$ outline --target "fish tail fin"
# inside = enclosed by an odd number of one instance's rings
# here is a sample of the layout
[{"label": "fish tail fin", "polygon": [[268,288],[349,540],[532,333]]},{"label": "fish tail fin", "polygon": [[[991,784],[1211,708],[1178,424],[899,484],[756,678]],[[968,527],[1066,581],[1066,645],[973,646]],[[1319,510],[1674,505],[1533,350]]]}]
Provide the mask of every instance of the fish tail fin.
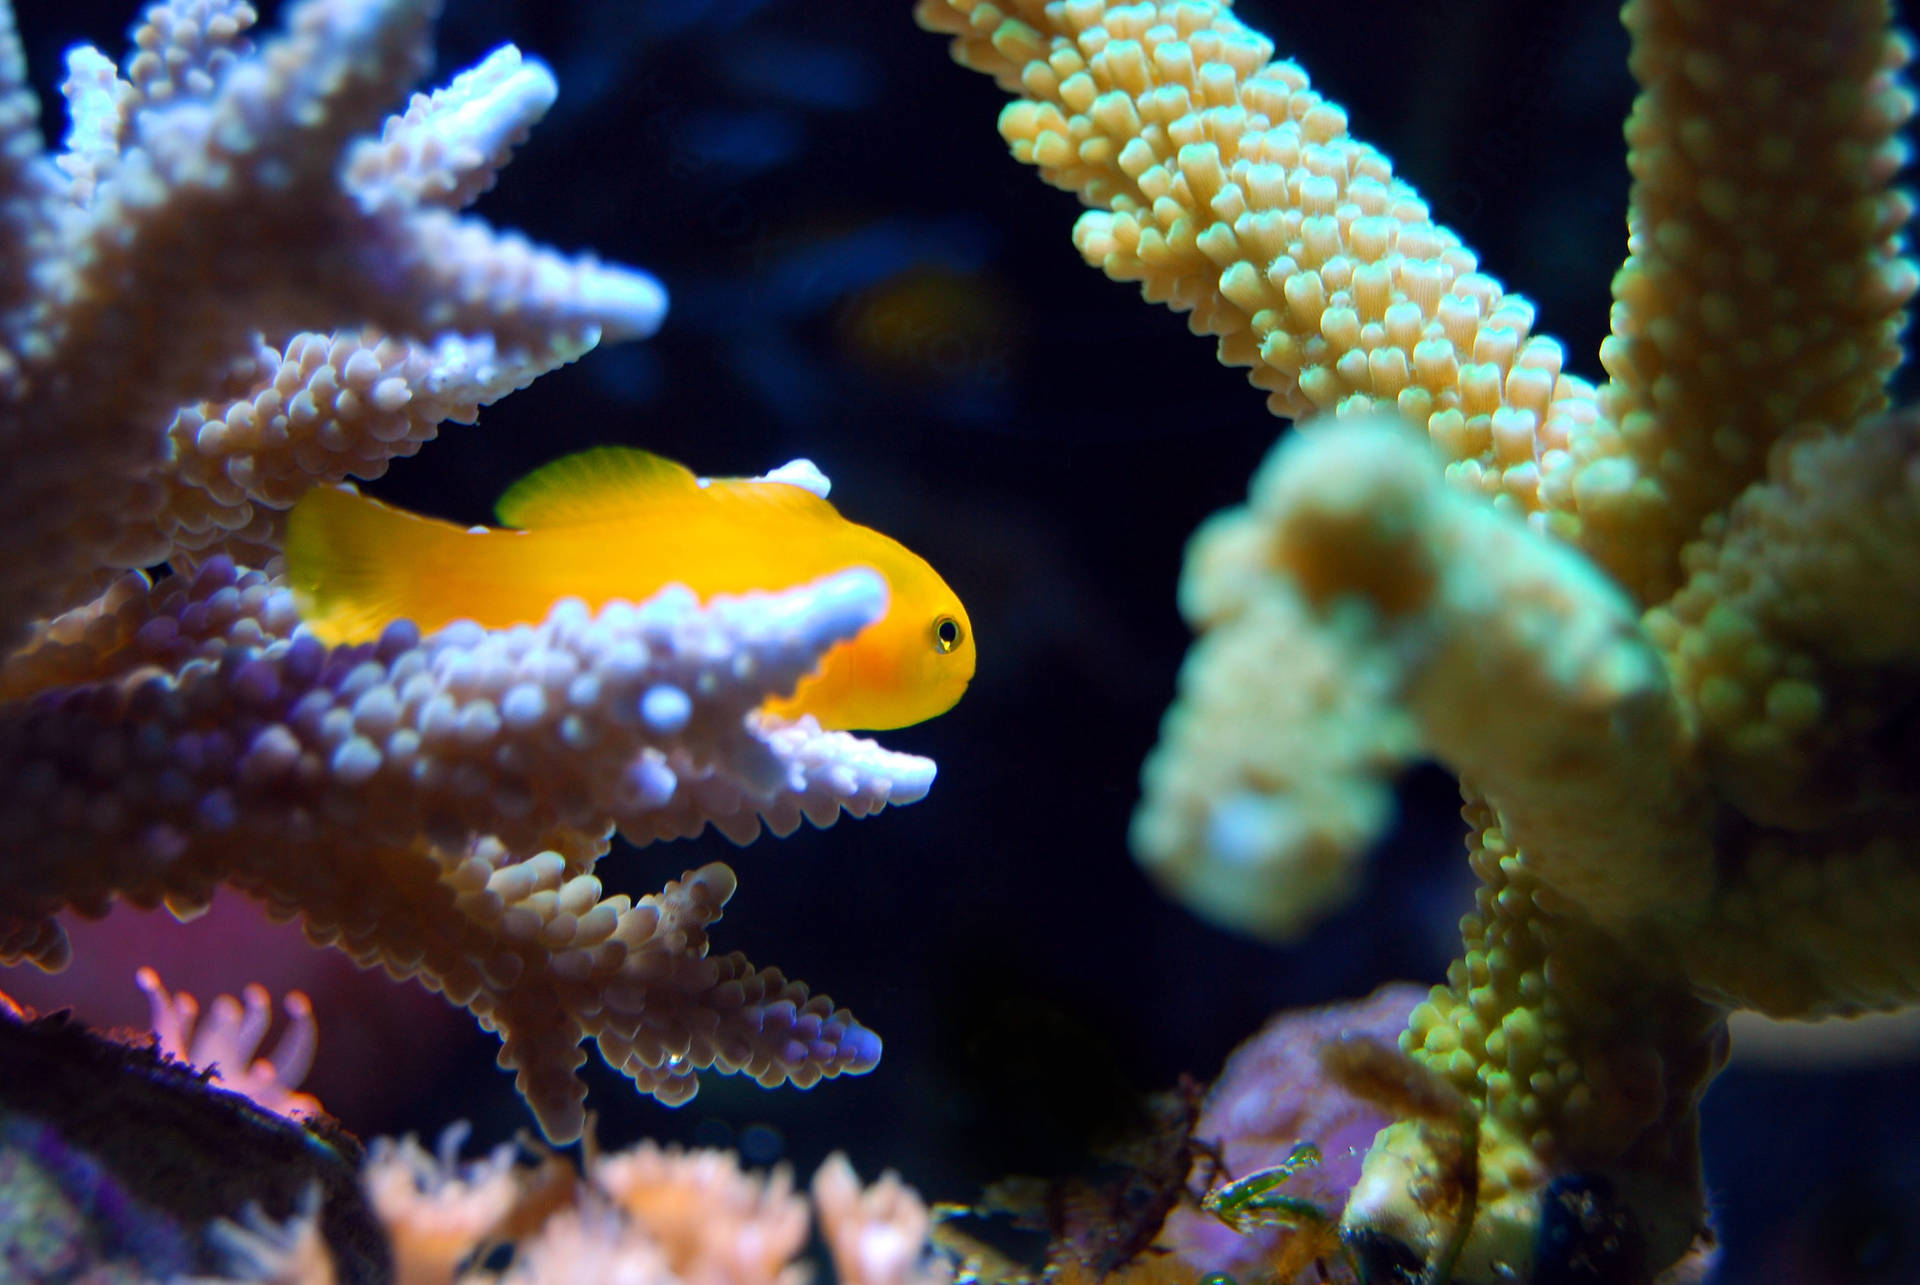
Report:
[{"label": "fish tail fin", "polygon": [[326,486],[309,489],[289,513],[285,551],[288,578],[301,618],[323,642],[332,645],[373,641],[394,619],[419,617],[416,602],[422,537],[434,535],[442,524],[410,514],[350,490]]}]

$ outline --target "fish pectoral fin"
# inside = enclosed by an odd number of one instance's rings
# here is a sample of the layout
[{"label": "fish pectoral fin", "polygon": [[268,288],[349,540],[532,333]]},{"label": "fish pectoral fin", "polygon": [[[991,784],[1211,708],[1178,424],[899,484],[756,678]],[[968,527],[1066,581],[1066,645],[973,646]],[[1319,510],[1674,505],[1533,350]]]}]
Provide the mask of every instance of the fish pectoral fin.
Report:
[{"label": "fish pectoral fin", "polygon": [[698,489],[697,479],[687,467],[641,449],[619,446],[600,446],[565,456],[536,469],[506,489],[495,506],[496,518],[504,525],[524,529],[574,524],[632,515],[651,503],[693,495]]}]

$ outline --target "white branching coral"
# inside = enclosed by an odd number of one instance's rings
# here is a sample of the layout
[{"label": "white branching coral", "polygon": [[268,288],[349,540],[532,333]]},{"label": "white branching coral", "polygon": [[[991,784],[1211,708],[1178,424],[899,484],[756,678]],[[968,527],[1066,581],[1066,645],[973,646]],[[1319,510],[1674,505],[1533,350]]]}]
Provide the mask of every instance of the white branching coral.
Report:
[{"label": "white branching coral", "polygon": [[67,149],[50,156],[39,137],[10,10],[0,9],[0,450],[17,463],[0,478],[0,772],[0,959],[60,967],[68,951],[57,913],[101,914],[115,897],[191,914],[220,882],[239,887],[356,959],[442,991],[502,1035],[502,1057],[550,1138],[579,1136],[585,1039],[645,1091],[677,1104],[708,1068],[798,1086],[875,1065],[880,1041],[827,999],[737,954],[709,957],[707,931],[735,887],[730,869],[711,863],[649,897],[605,896],[591,870],[617,831],[638,844],[717,827],[737,842],[919,799],[932,783],[931,762],[759,711],[887,609],[885,583],[864,571],[704,605],[682,590],[598,611],[562,601],[543,622],[495,633],[460,624],[426,638],[402,621],[373,644],[328,649],[302,628],[279,569],[285,512],[308,487],[375,476],[438,430],[607,339],[643,337],[660,322],[665,293],[642,271],[559,255],[457,212],[483,192],[557,92],[549,72],[509,46],[379,126],[426,61],[430,0],[305,0],[288,10],[286,31],[255,46],[245,0],[163,0],[148,11],[124,67],[87,48],[69,57]]},{"label": "white branching coral", "polygon": [[[559,256],[455,214],[439,197],[472,197],[484,184],[468,171],[507,159],[498,141],[471,137],[486,115],[461,116],[459,95],[421,109],[471,146],[424,150],[421,161],[446,181],[398,184],[382,164],[341,165],[426,63],[429,2],[314,1],[289,12],[287,33],[254,50],[246,34],[254,15],[244,2],[160,5],[135,39],[142,51],[114,78],[98,53],[80,54],[66,88],[76,103],[67,156],[46,156],[26,110],[9,113],[0,194],[8,235],[26,268],[0,296],[0,334],[8,351],[0,391],[0,438],[10,457],[35,463],[6,473],[1,536],[14,555],[0,589],[0,636],[16,641],[27,620],[75,601],[104,568],[152,565],[174,555],[163,537],[170,420],[208,396],[263,390],[257,338],[369,325],[430,341],[447,334],[486,335],[537,374],[605,334],[618,338],[650,333],[663,311],[664,294],[647,275]],[[285,425],[264,424],[268,438],[356,434],[361,401],[389,409],[407,390],[343,375],[339,397],[287,398]],[[0,84],[12,101],[27,91],[15,39]],[[544,103],[521,94],[512,107],[528,124]],[[346,472],[309,459],[309,481]],[[486,87],[511,98],[512,77]],[[245,489],[246,469],[228,480]]]}]

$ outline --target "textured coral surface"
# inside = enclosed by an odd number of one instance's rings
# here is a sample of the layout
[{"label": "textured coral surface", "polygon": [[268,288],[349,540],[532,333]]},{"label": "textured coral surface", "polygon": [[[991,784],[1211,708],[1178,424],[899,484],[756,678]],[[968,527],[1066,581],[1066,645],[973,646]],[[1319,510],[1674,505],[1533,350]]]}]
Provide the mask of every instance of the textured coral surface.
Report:
[{"label": "textured coral surface", "polygon": [[509,46],[380,123],[426,66],[432,3],[307,0],[256,46],[245,0],[182,1],[149,9],[120,68],[89,47],[69,56],[67,146],[45,151],[10,14],[0,14],[0,92],[9,96],[0,194],[13,274],[0,297],[0,448],[34,466],[8,470],[0,510],[12,554],[0,591],[0,635],[14,645],[0,666],[0,774],[9,782],[0,869],[0,957],[59,969],[69,957],[58,911],[100,916],[115,898],[193,916],[224,882],[301,921],[309,938],[444,993],[502,1036],[500,1059],[551,1139],[582,1133],[584,1040],[647,1093],[684,1103],[707,1068],[802,1086],[876,1064],[879,1039],[824,996],[735,954],[710,958],[706,931],[736,886],[727,866],[710,862],[651,896],[607,895],[590,871],[616,829],[635,844],[715,826],[737,841],[918,799],[932,782],[932,763],[757,711],[887,610],[885,584],[868,569],[703,604],[680,587],[593,613],[563,598],[542,623],[489,633],[466,622],[425,637],[398,620],[374,644],[328,648],[302,629],[277,556],[283,513],[306,487],[374,476],[453,420],[606,340],[641,338],[659,324],[665,293],[646,273],[549,251],[456,212],[483,192],[557,93],[552,73]]},{"label": "textured coral surface", "polygon": [[[1312,418],[1255,475],[1248,505],[1210,520],[1189,548],[1181,611],[1203,634],[1149,767],[1133,843],[1148,869],[1216,921],[1285,939],[1351,892],[1350,862],[1386,827],[1382,786],[1420,751],[1459,774],[1479,895],[1447,982],[1412,1014],[1402,1047],[1472,1100],[1470,1121],[1404,1116],[1375,1141],[1342,1225],[1364,1265],[1472,1280],[1550,1277],[1578,1258],[1606,1276],[1641,1280],[1710,1243],[1697,1142],[1697,1100],[1726,1057],[1726,1009],[1808,1018],[1909,1004],[1920,996],[1913,740],[1917,639],[1870,604],[1884,597],[1909,621],[1920,576],[1920,439],[1911,413],[1885,416],[1906,306],[1920,277],[1902,252],[1911,199],[1895,187],[1915,99],[1900,77],[1912,52],[1885,3],[1626,6],[1640,95],[1628,123],[1629,231],[1597,387],[1562,372],[1563,348],[1533,334],[1533,307],[1501,287],[1306,76],[1221,4],[921,0],[918,18],[1013,96],[998,125],[1014,156],[1086,204],[1073,238],[1086,261],[1180,313],[1262,388],[1277,415]],[[1555,1231],[1577,1203],[1586,1231]]]},{"label": "textured coral surface", "polygon": [[[1268,946],[1210,929],[1129,868],[1124,845],[1138,777],[1190,638],[1173,604],[1182,544],[1207,513],[1238,503],[1279,428],[1252,390],[1176,317],[1089,270],[1067,236],[1076,199],[1037,186],[990,124],[1005,98],[989,79],[953,68],[944,43],[865,0],[758,6],[448,0],[433,85],[510,40],[552,69],[561,93],[478,210],[494,225],[649,268],[673,289],[669,321],[645,344],[610,345],[484,408],[477,430],[452,428],[367,489],[458,522],[485,521],[504,486],[555,455],[614,439],[653,448],[709,472],[748,473],[805,454],[831,474],[841,509],[926,553],[966,598],[983,638],[981,674],[959,709],[886,742],[940,760],[939,786],[914,807],[737,851],[723,836],[613,853],[594,867],[604,895],[646,896],[690,868],[726,860],[741,880],[712,941],[795,969],[888,1038],[880,1070],[793,1094],[711,1076],[692,1103],[667,1111],[594,1062],[582,1068],[608,1149],[643,1135],[739,1145],[761,1161],[784,1152],[803,1176],[838,1146],[868,1175],[897,1164],[928,1198],[965,1200],[995,1176],[1071,1169],[1128,1093],[1210,1073],[1273,1010],[1365,994],[1384,979],[1444,977],[1475,878],[1460,856],[1458,791],[1431,768],[1403,783],[1392,836],[1350,871],[1352,902],[1295,946]],[[1239,17],[1276,40],[1500,280],[1539,306],[1532,330],[1564,341],[1564,368],[1598,383],[1610,278],[1622,259],[1627,37],[1614,6],[1490,0],[1469,7],[1388,0],[1312,9],[1240,0]],[[1777,1028],[1798,1069],[1763,1066],[1743,1034],[1700,1110],[1726,1280],[1861,1281],[1915,1276],[1912,1071],[1890,1044],[1866,1062],[1834,1066],[1829,1025]],[[527,1125],[526,1109],[490,1061],[499,1046],[435,997],[306,946],[292,923],[237,935],[225,890],[209,916],[175,925],[165,910],[70,925],[75,965],[36,977],[44,1007],[79,1001],[114,1024],[146,1020],[131,974],[151,919],[202,960],[201,995],[236,989],[270,961],[273,990],[309,988],[321,1027],[314,1091],[342,1111],[325,1081],[364,1091],[355,1131],[435,1134],[469,1116],[484,1149]],[[63,51],[81,37],[118,56],[133,12],[123,0],[19,6],[46,130],[57,137]],[[330,988],[290,972],[329,964]]]}]

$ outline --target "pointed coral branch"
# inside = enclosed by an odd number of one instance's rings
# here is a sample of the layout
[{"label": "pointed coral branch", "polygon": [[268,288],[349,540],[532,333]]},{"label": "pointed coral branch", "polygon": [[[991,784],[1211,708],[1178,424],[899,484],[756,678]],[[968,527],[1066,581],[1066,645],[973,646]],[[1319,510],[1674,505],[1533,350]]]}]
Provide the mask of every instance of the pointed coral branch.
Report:
[{"label": "pointed coral branch", "polygon": [[0,9],[0,346],[0,451],[22,464],[0,476],[0,535],[13,555],[0,578],[0,771],[12,785],[0,810],[0,957],[59,968],[69,950],[56,914],[100,915],[116,897],[190,916],[225,882],[357,959],[444,992],[502,1035],[501,1055],[551,1138],[581,1133],[583,1041],[662,1101],[685,1102],[706,1069],[803,1086],[875,1065],[880,1040],[824,997],[737,954],[710,956],[708,931],[735,887],[730,869],[710,863],[650,897],[604,896],[591,870],[617,829],[636,843],[718,827],[737,842],[918,799],[932,784],[931,762],[760,711],[887,608],[885,584],[866,570],[700,606],[684,589],[598,612],[563,601],[539,624],[491,633],[463,623],[426,638],[401,621],[373,644],[329,649],[301,630],[278,564],[283,512],[310,486],[373,475],[453,421],[596,345],[651,332],[666,304],[661,287],[641,271],[557,254],[456,212],[482,192],[557,92],[548,70],[507,47],[370,133],[425,62],[431,0],[300,0],[281,33],[254,45],[246,0],[160,0],[147,11],[123,70],[91,48],[72,53],[65,87],[74,123],[63,153],[46,155],[8,8]]},{"label": "pointed coral branch", "polygon": [[[73,148],[61,165],[41,155],[30,127],[16,125],[10,138],[12,226],[43,249],[35,273],[14,292],[0,333],[9,341],[0,409],[0,447],[37,467],[8,471],[0,497],[0,536],[18,555],[0,583],[0,636],[15,642],[27,620],[96,586],[98,567],[133,567],[165,560],[171,552],[152,520],[164,508],[162,430],[176,410],[232,380],[232,365],[257,349],[256,337],[369,323],[428,342],[444,332],[492,335],[503,348],[551,352],[555,333],[587,340],[645,335],[659,322],[665,295],[644,273],[564,258],[441,209],[443,195],[471,196],[482,187],[461,127],[488,134],[484,160],[501,151],[487,112],[449,124],[456,159],[437,148],[412,187],[392,180],[393,164],[363,163],[357,187],[341,161],[425,64],[430,5],[421,0],[309,0],[290,11],[286,31],[254,52],[242,34],[254,15],[248,6],[161,5],[148,24],[178,58],[135,57],[122,81],[97,56],[79,58],[68,88],[77,103]],[[507,112],[522,125],[537,115],[538,97]],[[91,497],[84,521],[72,511],[82,487]]]},{"label": "pointed coral branch", "polygon": [[366,962],[423,979],[501,1030],[524,1092],[553,1137],[575,1137],[580,1126],[576,1044],[592,1034],[608,1060],[667,1101],[690,1098],[699,1068],[743,1071],[768,1084],[871,1067],[878,1040],[772,970],[755,972],[739,956],[707,961],[705,931],[733,889],[731,872],[713,865],[660,902],[602,898],[588,870],[616,825],[640,841],[710,818],[744,842],[765,815],[784,828],[802,811],[823,824],[843,806],[860,813],[919,797],[931,782],[931,764],[840,735],[765,727],[754,710],[884,610],[884,585],[860,570],[796,590],[698,605],[685,593],[589,614],[565,603],[542,626],[492,633],[459,626],[424,640],[396,625],[375,645],[327,649],[296,628],[286,592],[215,561],[185,586],[169,582],[117,661],[122,677],[60,687],[0,713],[0,770],[23,786],[0,825],[17,846],[0,871],[8,907],[0,932],[6,955],[58,966],[64,951],[50,916],[66,905],[97,912],[113,896],[190,911],[221,881],[240,886]]}]

